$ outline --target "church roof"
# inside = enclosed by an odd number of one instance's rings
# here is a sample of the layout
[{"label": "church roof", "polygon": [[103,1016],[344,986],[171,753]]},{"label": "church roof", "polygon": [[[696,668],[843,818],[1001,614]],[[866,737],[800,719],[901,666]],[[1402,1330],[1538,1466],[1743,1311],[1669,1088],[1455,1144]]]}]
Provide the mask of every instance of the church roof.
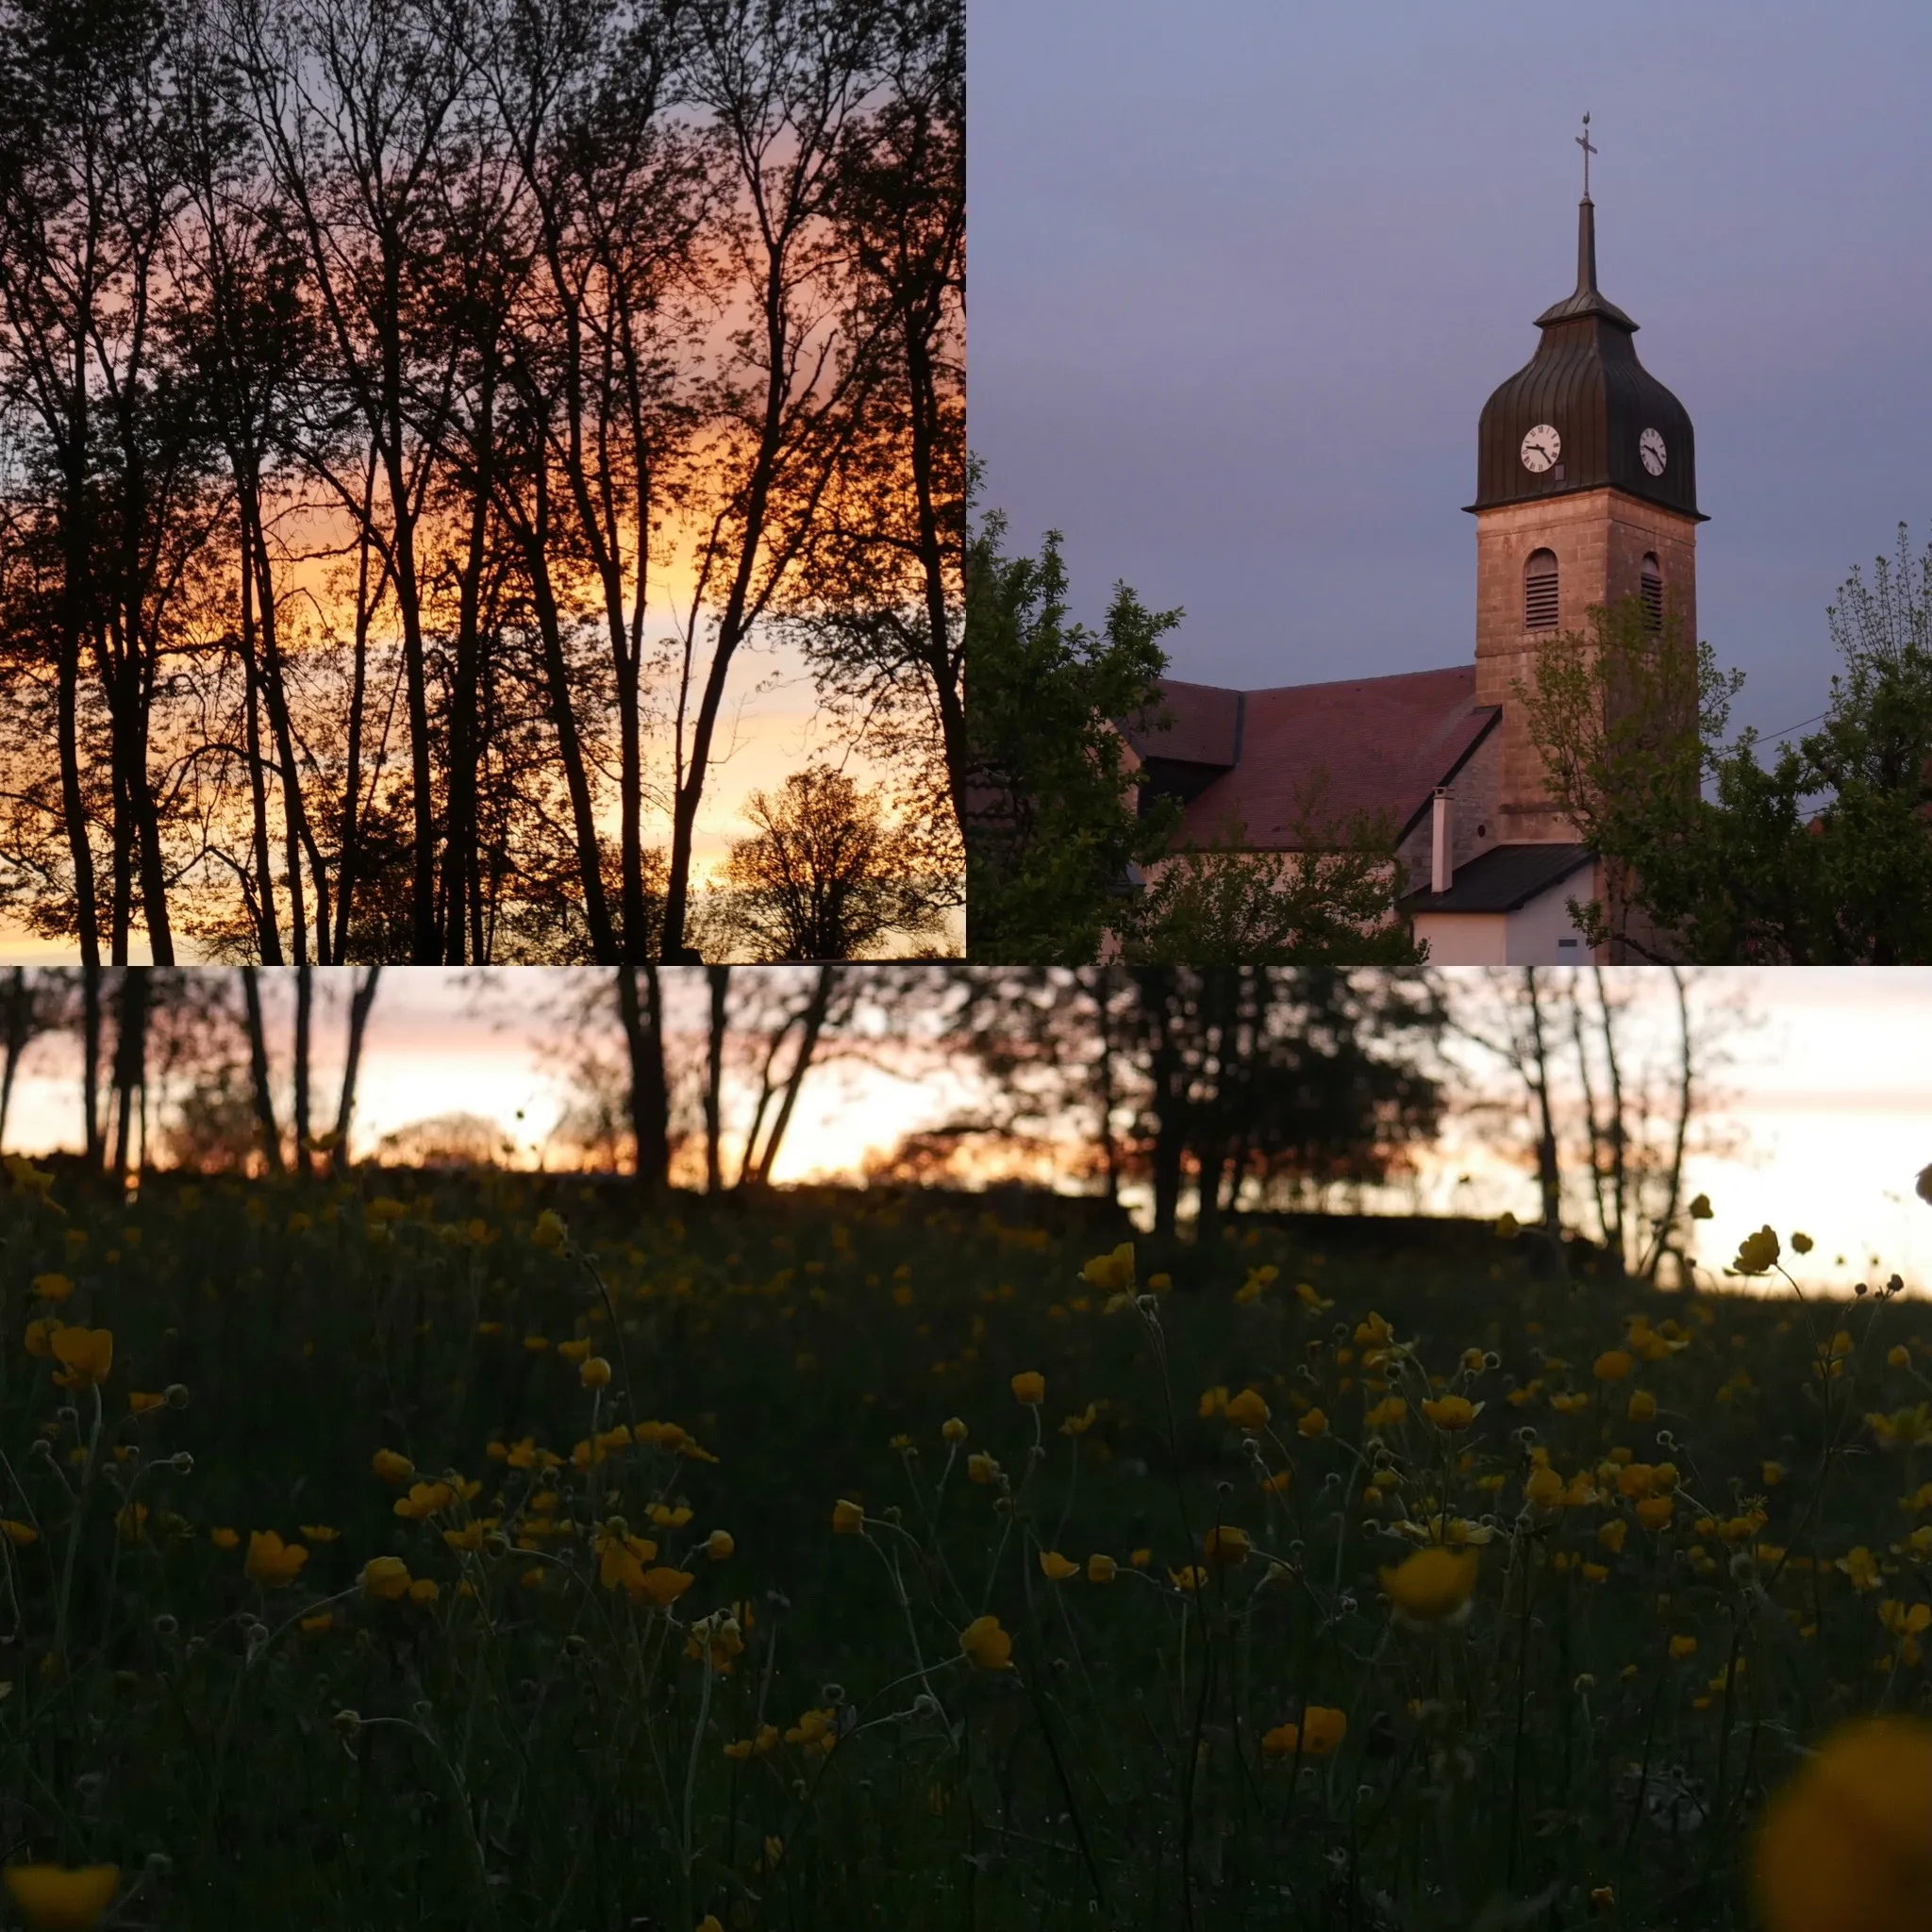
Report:
[{"label": "church roof", "polygon": [[1406,913],[1504,913],[1516,911],[1591,861],[1595,854],[1587,846],[1569,843],[1496,844],[1455,872],[1446,891],[1440,893],[1425,890],[1406,895],[1401,906]]},{"label": "church roof", "polygon": [[1344,820],[1359,812],[1387,813],[1404,834],[1428,810],[1435,787],[1447,782],[1498,721],[1499,708],[1475,703],[1474,664],[1439,670],[1245,691],[1165,679],[1162,689],[1174,724],[1157,732],[1130,724],[1125,731],[1151,790],[1178,795],[1188,803],[1179,838],[1205,843],[1232,822],[1245,826],[1248,845],[1260,849],[1294,849],[1303,793],[1319,773],[1326,777],[1320,808],[1324,816]]},{"label": "church roof", "polygon": [[[1639,325],[1597,288],[1593,203],[1586,196],[1579,208],[1577,289],[1546,309],[1536,319],[1542,335],[1533,359],[1492,392],[1480,416],[1476,510],[1608,486],[1704,521],[1695,506],[1693,427],[1682,404],[1640,364],[1632,339]],[[1539,474],[1526,469],[1521,458],[1524,435],[1540,425],[1555,427],[1562,444],[1557,464]],[[1664,468],[1653,476],[1641,462],[1640,438],[1654,429],[1664,441]]]}]

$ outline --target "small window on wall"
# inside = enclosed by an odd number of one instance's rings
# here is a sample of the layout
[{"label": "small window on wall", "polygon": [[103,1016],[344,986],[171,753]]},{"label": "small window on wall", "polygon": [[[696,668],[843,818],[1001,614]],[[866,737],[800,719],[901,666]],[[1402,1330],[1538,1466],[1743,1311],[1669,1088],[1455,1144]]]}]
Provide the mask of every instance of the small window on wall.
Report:
[{"label": "small window on wall", "polygon": [[1646,553],[1641,561],[1641,591],[1646,626],[1651,632],[1660,632],[1663,621],[1663,587],[1658,559],[1656,555]]},{"label": "small window on wall", "polygon": [[1556,628],[1558,622],[1558,588],[1557,558],[1550,549],[1539,549],[1531,554],[1525,565],[1524,585],[1524,625],[1528,631]]}]

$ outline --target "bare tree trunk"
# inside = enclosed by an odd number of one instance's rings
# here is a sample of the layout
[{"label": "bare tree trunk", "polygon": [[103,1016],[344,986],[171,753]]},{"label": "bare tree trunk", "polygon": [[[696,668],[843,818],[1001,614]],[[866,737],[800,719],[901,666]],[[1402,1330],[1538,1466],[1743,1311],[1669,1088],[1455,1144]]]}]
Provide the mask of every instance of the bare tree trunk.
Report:
[{"label": "bare tree trunk", "polygon": [[84,1055],[83,1088],[86,1158],[90,1169],[100,1169],[104,1153],[104,1135],[99,1110],[99,1066],[102,1025],[102,970],[97,958],[83,967],[83,1037]]},{"label": "bare tree trunk", "polygon": [[1142,968],[1134,972],[1143,1013],[1151,1037],[1149,1070],[1155,1125],[1152,1169],[1155,1196],[1154,1235],[1158,1241],[1171,1241],[1175,1238],[1182,1173],[1185,1133],[1179,1049],[1174,1036],[1168,1004],[1173,979],[1172,968]]},{"label": "bare tree trunk", "polygon": [[1604,1051],[1610,1088],[1610,1120],[1611,1199],[1618,1254],[1622,1264],[1627,1268],[1631,1262],[1627,1185],[1629,1128],[1621,1075],[1621,1062],[1613,1014],[1600,965],[1593,968]]},{"label": "bare tree trunk", "polygon": [[4,1073],[0,1073],[0,1145],[4,1145],[6,1131],[19,1062],[32,1035],[35,1008],[34,993],[25,968],[15,967],[8,979],[4,1003],[5,1053]]},{"label": "bare tree trunk", "polygon": [[[1602,1123],[1598,1112],[1582,1013],[1582,1004],[1574,974],[1566,982],[1566,1003],[1571,1041],[1576,1058],[1586,1124],[1591,1187],[1600,1241],[1607,1249],[1613,1239],[1610,1211],[1606,1192],[1607,1149],[1613,1130]],[[1613,1235],[1620,1264],[1624,1265],[1621,1228]]]},{"label": "bare tree trunk", "polygon": [[123,974],[119,1006],[113,1084],[117,1114],[112,1170],[115,1178],[124,1179],[127,1172],[130,1137],[137,1093],[144,1090],[147,1025],[152,969],[130,969]]},{"label": "bare tree trunk", "polygon": [[616,959],[618,950],[603,885],[600,849],[585,757],[572,701],[560,624],[545,547],[548,535],[547,491],[541,467],[535,480],[536,520],[519,531],[528,569],[541,640],[553,720],[571,808],[585,914],[594,957],[601,961]]},{"label": "bare tree trunk", "polygon": [[346,1057],[334,1129],[334,1143],[330,1152],[330,1173],[340,1175],[348,1164],[347,1145],[353,1118],[359,1067],[368,1018],[376,995],[382,967],[378,965],[370,967],[353,991],[350,1010]]},{"label": "bare tree trunk", "polygon": [[1095,1064],[1095,1098],[1096,1130],[1102,1152],[1106,1183],[1106,1198],[1110,1206],[1119,1206],[1120,1151],[1112,1119],[1117,1098],[1115,1079],[1111,1002],[1115,984],[1114,970],[1110,965],[1093,968],[1092,994],[1096,1012],[1099,1049]]},{"label": "bare tree trunk", "polygon": [[[715,964],[707,968],[709,996],[709,1017],[705,1112],[708,1193],[718,1194],[723,1189],[721,1151],[723,1062],[727,1023],[727,999],[730,967]],[[4,1106],[0,1106],[0,1127],[4,1127]]]},{"label": "bare tree trunk", "polygon": [[[373,525],[373,503],[376,453],[373,443],[365,474],[365,487],[358,532],[358,548],[351,702],[348,725],[335,916],[336,920],[334,957],[338,963],[346,963],[358,827],[361,737],[366,695],[368,633],[374,610],[368,587]],[[379,574],[375,597],[379,601],[387,577],[387,564]]]},{"label": "bare tree trunk", "polygon": [[286,1171],[274,1109],[258,970],[253,967],[244,967],[242,972],[244,998],[244,1018],[249,1045],[252,1087],[258,1124],[270,1172],[279,1174]]},{"label": "bare tree trunk", "polygon": [[313,991],[313,968],[306,963],[296,966],[296,1006],[293,1063],[294,1158],[295,1172],[307,1177],[312,1171],[310,1141],[310,1058]]},{"label": "bare tree trunk", "polygon": [[325,964],[328,957],[327,908],[325,880],[308,826],[289,704],[283,677],[271,564],[257,495],[252,483],[248,491],[253,571],[258,590],[258,607],[262,656],[262,683],[275,744],[284,808],[284,833],[294,957],[298,963],[309,960],[308,918],[302,876],[305,847],[315,867],[317,894],[317,954]]},{"label": "bare tree trunk", "polygon": [[1559,1273],[1568,1273],[1562,1243],[1560,1181],[1558,1152],[1549,1079],[1549,1061],[1543,1025],[1541,1004],[1534,968],[1524,967],[1524,979],[1531,1027],[1531,1057],[1528,1073],[1539,1118],[1538,1166],[1542,1206],[1542,1227],[1552,1245]]},{"label": "bare tree trunk", "polygon": [[779,1109],[759,1156],[752,1185],[760,1188],[768,1187],[776,1154],[791,1122],[801,1089],[816,1052],[841,971],[837,965],[821,965],[802,1018],[799,1045],[780,1101]]},{"label": "bare tree trunk", "polygon": [[[650,1194],[662,1193],[669,1184],[669,1098],[663,1051],[661,982],[657,965],[619,966],[616,974],[621,1017],[625,1036],[630,1069],[629,1106],[635,1147],[634,1174],[638,1188]],[[641,1003],[638,983],[638,974],[644,974],[646,992]]]},{"label": "bare tree trunk", "polygon": [[242,539],[241,570],[241,647],[244,676],[245,754],[248,769],[253,823],[253,842],[258,883],[257,924],[260,963],[280,965],[282,958],[268,830],[265,763],[259,735],[260,685],[256,648],[253,588],[255,575],[249,550],[249,540],[244,528]]},{"label": "bare tree trunk", "polygon": [[[1686,975],[1680,967],[1669,968],[1675,994],[1679,1020],[1678,1103],[1664,1208],[1657,1220],[1654,1238],[1642,1270],[1645,1280],[1654,1283],[1673,1234],[1681,1193],[1688,1127],[1694,1105],[1694,1053]],[[1694,1285],[1689,1270],[1679,1267],[1686,1286]]]}]

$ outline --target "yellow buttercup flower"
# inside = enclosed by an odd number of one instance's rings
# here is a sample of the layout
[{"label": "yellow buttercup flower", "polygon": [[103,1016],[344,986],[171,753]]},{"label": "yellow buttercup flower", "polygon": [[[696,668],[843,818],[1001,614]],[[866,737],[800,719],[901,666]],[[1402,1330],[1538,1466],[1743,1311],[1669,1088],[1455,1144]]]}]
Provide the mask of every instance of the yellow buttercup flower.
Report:
[{"label": "yellow buttercup flower", "polygon": [[1466,1398],[1451,1394],[1435,1400],[1425,1399],[1419,1404],[1424,1415],[1439,1427],[1448,1431],[1456,1431],[1468,1427],[1483,1409],[1484,1404],[1471,1404]]},{"label": "yellow buttercup flower", "polygon": [[832,1525],[836,1534],[858,1534],[863,1530],[864,1513],[861,1505],[841,1499],[836,1502],[832,1517]]},{"label": "yellow buttercup flower", "polygon": [[1328,1426],[1325,1413],[1319,1407],[1311,1407],[1300,1417],[1297,1424],[1298,1432],[1305,1437],[1312,1439],[1325,1434]]},{"label": "yellow buttercup flower", "polygon": [[308,1549],[298,1544],[286,1544],[276,1531],[252,1531],[243,1572],[249,1578],[267,1587],[284,1587],[293,1582],[308,1557]]},{"label": "yellow buttercup flower", "polygon": [[1204,1540],[1204,1553],[1210,1561],[1224,1566],[1234,1566],[1245,1561],[1251,1551],[1250,1540],[1245,1530],[1234,1525],[1218,1524],[1207,1530]]},{"label": "yellow buttercup flower", "polygon": [[1379,1570],[1380,1581],[1397,1613],[1416,1624],[1441,1623],[1465,1614],[1477,1577],[1479,1559],[1474,1552],[1461,1552],[1438,1544],[1416,1552],[1398,1566]]},{"label": "yellow buttercup flower", "polygon": [[607,1358],[600,1357],[591,1357],[582,1363],[579,1373],[582,1385],[587,1388],[597,1390],[607,1387],[612,1378],[611,1365]]},{"label": "yellow buttercup flower", "polygon": [[1057,1551],[1043,1550],[1039,1553],[1040,1567],[1048,1579],[1057,1582],[1065,1580],[1079,1574],[1079,1566]]},{"label": "yellow buttercup flower", "polygon": [[1045,1385],[1043,1375],[1036,1372],[1023,1372],[1012,1376],[1010,1385],[1016,1400],[1024,1406],[1037,1406],[1043,1402]]},{"label": "yellow buttercup flower", "polygon": [[428,1578],[416,1578],[408,1584],[408,1594],[411,1601],[422,1604],[435,1602],[440,1594],[440,1586],[435,1579]]},{"label": "yellow buttercup flower", "polygon": [[112,1366],[112,1334],[108,1328],[91,1329],[77,1327],[62,1327],[49,1337],[52,1355],[64,1365],[52,1378],[62,1388],[77,1389],[95,1385],[106,1379]]},{"label": "yellow buttercup flower", "polygon": [[58,1305],[64,1303],[74,1292],[74,1282],[62,1273],[47,1273],[34,1276],[31,1285],[32,1291],[37,1297]]},{"label": "yellow buttercup flower", "polygon": [[1271,1408],[1257,1391],[1249,1387],[1225,1401],[1223,1411],[1229,1421],[1244,1430],[1258,1431],[1266,1427],[1271,1419]]},{"label": "yellow buttercup flower", "polygon": [[371,1557],[364,1566],[359,1581],[364,1593],[378,1600],[397,1600],[408,1592],[411,1579],[406,1563],[401,1558],[388,1556]]},{"label": "yellow buttercup flower", "polygon": [[113,1865],[70,1868],[50,1864],[7,1866],[3,1874],[14,1904],[34,1932],[93,1932],[119,1885],[119,1869]]},{"label": "yellow buttercup flower", "polygon": [[238,1532],[232,1526],[215,1526],[210,1532],[210,1541],[218,1548],[225,1551],[237,1547],[240,1541]]},{"label": "yellow buttercup flower", "polygon": [[157,1392],[130,1391],[128,1397],[130,1413],[137,1415],[149,1412],[165,1405],[165,1395]]},{"label": "yellow buttercup flower", "polygon": [[723,1562],[729,1559],[735,1553],[735,1541],[730,1532],[723,1529],[714,1529],[706,1539],[704,1546],[707,1555],[713,1562]]},{"label": "yellow buttercup flower", "polygon": [[944,1440],[955,1444],[964,1441],[968,1434],[968,1426],[962,1419],[956,1416],[948,1419],[941,1424],[941,1433]]},{"label": "yellow buttercup flower", "polygon": [[1632,1372],[1634,1363],[1631,1354],[1622,1349],[1613,1349],[1599,1355],[1593,1365],[1593,1375],[1599,1381],[1614,1381],[1625,1379]]},{"label": "yellow buttercup flower", "polygon": [[1674,1660],[1687,1658],[1695,1653],[1698,1647],[1697,1640],[1694,1636],[1679,1634],[1671,1636],[1669,1643],[1669,1655]]},{"label": "yellow buttercup flower", "polygon": [[616,1525],[620,1520],[614,1519],[597,1540],[600,1585],[607,1590],[624,1588],[634,1595],[643,1589],[644,1564],[652,1561],[658,1554],[657,1543],[631,1534]]},{"label": "yellow buttercup flower", "polygon": [[631,1592],[634,1600],[642,1600],[657,1608],[666,1608],[685,1592],[695,1580],[691,1573],[658,1565],[644,1572],[641,1581]]},{"label": "yellow buttercup flower", "polygon": [[1612,1553],[1621,1553],[1626,1541],[1628,1524],[1621,1518],[1615,1518],[1601,1524],[1597,1533],[1597,1540],[1602,1546]]},{"label": "yellow buttercup flower", "polygon": [[1765,1932],[1890,1932],[1924,1924],[1932,1878],[1932,1725],[1914,1718],[1885,1716],[1854,1720],[1829,1734],[1794,1776],[1766,1806],[1754,1849],[1752,1876]]},{"label": "yellow buttercup flower", "polygon": [[554,1210],[544,1209],[540,1214],[532,1233],[532,1241],[540,1247],[554,1252],[561,1250],[568,1238],[567,1224]]},{"label": "yellow buttercup flower", "polygon": [[974,1620],[959,1635],[959,1648],[976,1669],[998,1671],[1011,1668],[1011,1637],[1003,1630],[995,1615],[986,1615]]},{"label": "yellow buttercup flower", "polygon": [[375,1474],[385,1480],[398,1483],[408,1479],[414,1474],[414,1465],[408,1457],[387,1449],[378,1449],[372,1457],[372,1468]]},{"label": "yellow buttercup flower", "polygon": [[982,1452],[975,1452],[968,1457],[967,1471],[969,1478],[976,1484],[989,1485],[996,1481],[1000,1474],[1000,1465],[994,1457]]},{"label": "yellow buttercup flower", "polygon": [[1091,1258],[1083,1266],[1082,1277],[1090,1287],[1108,1292],[1121,1292],[1132,1289],[1135,1278],[1134,1250],[1131,1241],[1117,1246],[1110,1254]]},{"label": "yellow buttercup flower", "polygon": [[1836,1559],[1834,1566],[1849,1577],[1856,1589],[1868,1591],[1877,1587],[1880,1579],[1877,1563],[1869,1548],[1861,1544],[1853,1548],[1845,1557]]},{"label": "yellow buttercup flower", "polygon": [[1742,1241],[1732,1265],[1737,1273],[1748,1275],[1757,1275],[1767,1273],[1777,1263],[1781,1251],[1781,1244],[1775,1232],[1767,1224]]},{"label": "yellow buttercup flower", "polygon": [[1556,1471],[1544,1465],[1532,1470],[1524,1486],[1524,1498],[1531,1504],[1540,1507],[1553,1507],[1564,1491],[1564,1483]]},{"label": "yellow buttercup flower", "polygon": [[13,1519],[0,1519],[0,1534],[4,1534],[10,1541],[19,1546],[29,1544],[39,1540],[39,1532],[29,1524]]},{"label": "yellow buttercup flower", "polygon": [[1305,1710],[1301,1724],[1286,1723],[1264,1733],[1261,1742],[1264,1754],[1273,1757],[1292,1757],[1298,1752],[1305,1757],[1323,1757],[1333,1752],[1345,1738],[1347,1724],[1346,1714],[1340,1709],[1311,1705]]},{"label": "yellow buttercup flower", "polygon": [[419,1481],[412,1484],[407,1496],[398,1498],[393,1507],[394,1514],[408,1519],[420,1521],[453,1504],[456,1499],[455,1492],[449,1484],[441,1481],[431,1483]]},{"label": "yellow buttercup flower", "polygon": [[1117,1573],[1117,1562],[1109,1556],[1095,1553],[1089,1557],[1087,1572],[1089,1581],[1097,1584],[1104,1584],[1113,1580]]},{"label": "yellow buttercup flower", "polygon": [[1645,1390],[1636,1390],[1629,1395],[1626,1410],[1627,1418],[1632,1421],[1645,1421],[1655,1417],[1657,1406],[1654,1395]]},{"label": "yellow buttercup flower", "polygon": [[1661,1529],[1670,1520],[1674,1511],[1674,1497],[1667,1495],[1645,1497],[1636,1503],[1635,1513],[1642,1527],[1653,1530]]},{"label": "yellow buttercup flower", "polygon": [[[4,1162],[7,1171],[16,1185],[44,1200],[49,1199],[55,1176],[50,1173],[36,1168],[27,1158],[18,1155],[8,1155]],[[24,1869],[53,1870],[58,1868],[23,1868]]]}]

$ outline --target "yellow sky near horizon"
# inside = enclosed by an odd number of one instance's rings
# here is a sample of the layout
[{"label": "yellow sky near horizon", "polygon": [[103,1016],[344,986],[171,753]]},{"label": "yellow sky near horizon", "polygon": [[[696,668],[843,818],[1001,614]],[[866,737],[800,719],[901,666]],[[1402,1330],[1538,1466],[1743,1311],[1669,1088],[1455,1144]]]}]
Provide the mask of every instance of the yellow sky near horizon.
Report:
[{"label": "yellow sky near horizon", "polygon": [[[1913,1193],[1915,1174],[1932,1159],[1932,969],[1735,972],[1711,968],[1697,975],[1698,997],[1716,1001],[1742,989],[1754,1019],[1733,1038],[1716,1125],[1733,1144],[1690,1154],[1688,1190],[1709,1194],[1715,1218],[1698,1227],[1699,1264],[1719,1270],[1758,1224],[1807,1231],[1819,1245],[1794,1271],[1807,1285],[1882,1280],[1895,1269],[1917,1290],[1932,1289],[1932,1208]],[[525,1165],[558,1164],[554,1129],[571,1097],[558,1022],[549,1013],[582,984],[577,975],[531,970],[468,976],[424,967],[387,974],[369,1034],[354,1151],[367,1155],[383,1135],[424,1116],[465,1109],[500,1122]],[[814,1179],[855,1180],[907,1132],[940,1122],[971,1097],[970,1074],[941,1047],[858,1059],[831,1064],[809,1079],[774,1177],[785,1184]],[[1463,1121],[1424,1155],[1413,1183],[1388,1192],[1383,1206],[1489,1217],[1507,1209],[1528,1221],[1538,1214],[1535,1176],[1483,1129]],[[79,1110],[72,1071],[46,1055],[26,1064],[5,1143],[13,1152],[76,1143]],[[317,1026],[322,1109],[332,1111],[341,1027],[337,986]],[[689,1045],[701,1023],[702,977],[676,976],[672,1017]]]}]

